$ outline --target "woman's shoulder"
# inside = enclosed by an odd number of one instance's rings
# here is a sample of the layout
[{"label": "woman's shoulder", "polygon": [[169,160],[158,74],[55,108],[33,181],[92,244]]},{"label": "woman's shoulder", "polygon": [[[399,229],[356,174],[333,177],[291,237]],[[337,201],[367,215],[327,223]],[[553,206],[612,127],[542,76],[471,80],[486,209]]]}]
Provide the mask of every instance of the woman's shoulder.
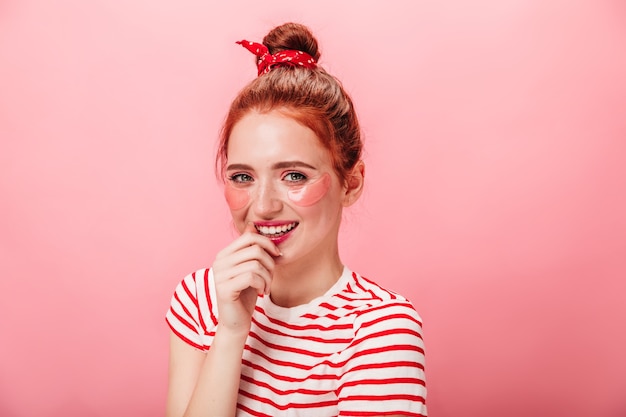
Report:
[{"label": "woman's shoulder", "polygon": [[200,289],[208,288],[209,282],[213,280],[213,274],[211,268],[200,268],[193,272],[187,274],[182,281],[193,282],[196,287]]},{"label": "woman's shoulder", "polygon": [[412,303],[406,297],[399,293],[388,288],[377,281],[353,271],[347,270],[349,277],[347,283],[344,287],[344,294],[351,294],[354,299],[362,301],[364,307],[380,307],[384,305],[391,305],[395,304],[409,306],[412,308]]},{"label": "woman's shoulder", "polygon": [[211,289],[214,285],[212,275],[210,268],[203,268],[187,274],[179,282],[174,291],[174,298],[178,298],[182,303],[187,305],[192,304],[198,307],[199,301],[204,300],[211,294]]},{"label": "woman's shoulder", "polygon": [[186,340],[193,340],[193,345],[199,345],[201,341],[194,339],[202,335],[210,335],[217,324],[217,306],[214,301],[215,293],[212,271],[206,267],[186,275],[178,284],[171,299],[170,307],[166,315],[166,319],[172,329]]},{"label": "woman's shoulder", "polygon": [[368,277],[363,276],[357,272],[349,271],[349,276],[342,292],[338,293],[337,297],[347,303],[355,315],[357,323],[366,320],[378,320],[382,321],[394,318],[405,318],[421,326],[422,320],[413,304],[404,296],[383,286],[376,281]]},{"label": "woman's shoulder", "polygon": [[[377,360],[388,354],[395,355],[407,355],[418,362],[423,354],[422,319],[411,302],[404,296],[388,289],[371,279],[362,276],[353,272],[344,294],[346,298],[351,296],[353,300],[359,300],[353,304],[352,319],[352,327],[353,337],[350,343],[350,349],[345,350],[347,354],[355,355],[355,351],[381,353],[381,357],[376,356]],[[370,356],[373,361],[375,356]]]}]

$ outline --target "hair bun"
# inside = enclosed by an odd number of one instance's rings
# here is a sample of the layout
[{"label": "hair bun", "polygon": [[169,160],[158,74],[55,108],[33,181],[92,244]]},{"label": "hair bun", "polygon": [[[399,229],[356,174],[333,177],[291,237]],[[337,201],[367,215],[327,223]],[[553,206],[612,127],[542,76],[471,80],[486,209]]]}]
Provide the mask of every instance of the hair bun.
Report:
[{"label": "hair bun", "polygon": [[273,54],[285,50],[295,50],[305,52],[318,61],[321,55],[318,48],[318,43],[309,28],[299,23],[286,23],[272,29],[263,39],[263,44],[268,48],[270,53]]}]

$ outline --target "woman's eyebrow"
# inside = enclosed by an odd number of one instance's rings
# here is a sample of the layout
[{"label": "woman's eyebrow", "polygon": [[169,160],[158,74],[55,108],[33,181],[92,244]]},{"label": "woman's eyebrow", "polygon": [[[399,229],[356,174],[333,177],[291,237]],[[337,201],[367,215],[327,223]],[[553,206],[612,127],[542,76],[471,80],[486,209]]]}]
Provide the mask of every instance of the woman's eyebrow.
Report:
[{"label": "woman's eyebrow", "polygon": [[[275,163],[270,167],[273,169],[278,169],[293,168],[302,167],[310,169],[316,170],[317,168],[307,163],[297,160],[292,161],[283,161]],[[238,170],[245,170],[249,171],[253,170],[253,167],[249,165],[240,163],[235,163],[227,166],[226,169],[227,171]]]},{"label": "woman's eyebrow", "polygon": [[317,168],[311,165],[301,161],[296,160],[294,161],[284,161],[276,163],[271,167],[274,169],[280,169],[289,168],[302,167],[315,170]]},{"label": "woman's eyebrow", "polygon": [[248,165],[244,164],[231,164],[226,167],[227,172],[228,171],[235,170],[252,170],[252,167]]}]

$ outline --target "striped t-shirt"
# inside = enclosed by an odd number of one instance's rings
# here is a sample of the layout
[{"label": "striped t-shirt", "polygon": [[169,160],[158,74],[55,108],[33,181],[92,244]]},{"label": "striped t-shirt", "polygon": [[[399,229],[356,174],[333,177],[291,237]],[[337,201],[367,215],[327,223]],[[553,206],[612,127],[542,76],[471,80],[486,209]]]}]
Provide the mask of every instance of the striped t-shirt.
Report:
[{"label": "striped t-shirt", "polygon": [[[244,350],[238,399],[238,416],[272,417],[279,416],[371,416],[399,414],[409,416],[426,416],[425,396],[424,355],[420,317],[408,300],[345,268],[342,276],[326,294],[305,305],[285,309],[272,303],[269,297],[258,297],[251,328]],[[166,319],[173,332],[190,345],[202,350],[209,350],[218,322],[218,316],[212,270],[203,269],[185,277],[176,289]]]}]

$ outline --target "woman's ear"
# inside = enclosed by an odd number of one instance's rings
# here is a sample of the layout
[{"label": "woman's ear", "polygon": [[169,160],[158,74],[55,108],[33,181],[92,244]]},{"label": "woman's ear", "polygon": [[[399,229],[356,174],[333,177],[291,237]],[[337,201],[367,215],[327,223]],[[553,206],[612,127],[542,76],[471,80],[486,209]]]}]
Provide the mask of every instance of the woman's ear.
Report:
[{"label": "woman's ear", "polygon": [[362,193],[364,182],[364,177],[365,169],[364,162],[360,159],[355,165],[350,172],[348,172],[345,182],[345,188],[343,202],[343,206],[347,207],[355,203],[358,199]]}]

